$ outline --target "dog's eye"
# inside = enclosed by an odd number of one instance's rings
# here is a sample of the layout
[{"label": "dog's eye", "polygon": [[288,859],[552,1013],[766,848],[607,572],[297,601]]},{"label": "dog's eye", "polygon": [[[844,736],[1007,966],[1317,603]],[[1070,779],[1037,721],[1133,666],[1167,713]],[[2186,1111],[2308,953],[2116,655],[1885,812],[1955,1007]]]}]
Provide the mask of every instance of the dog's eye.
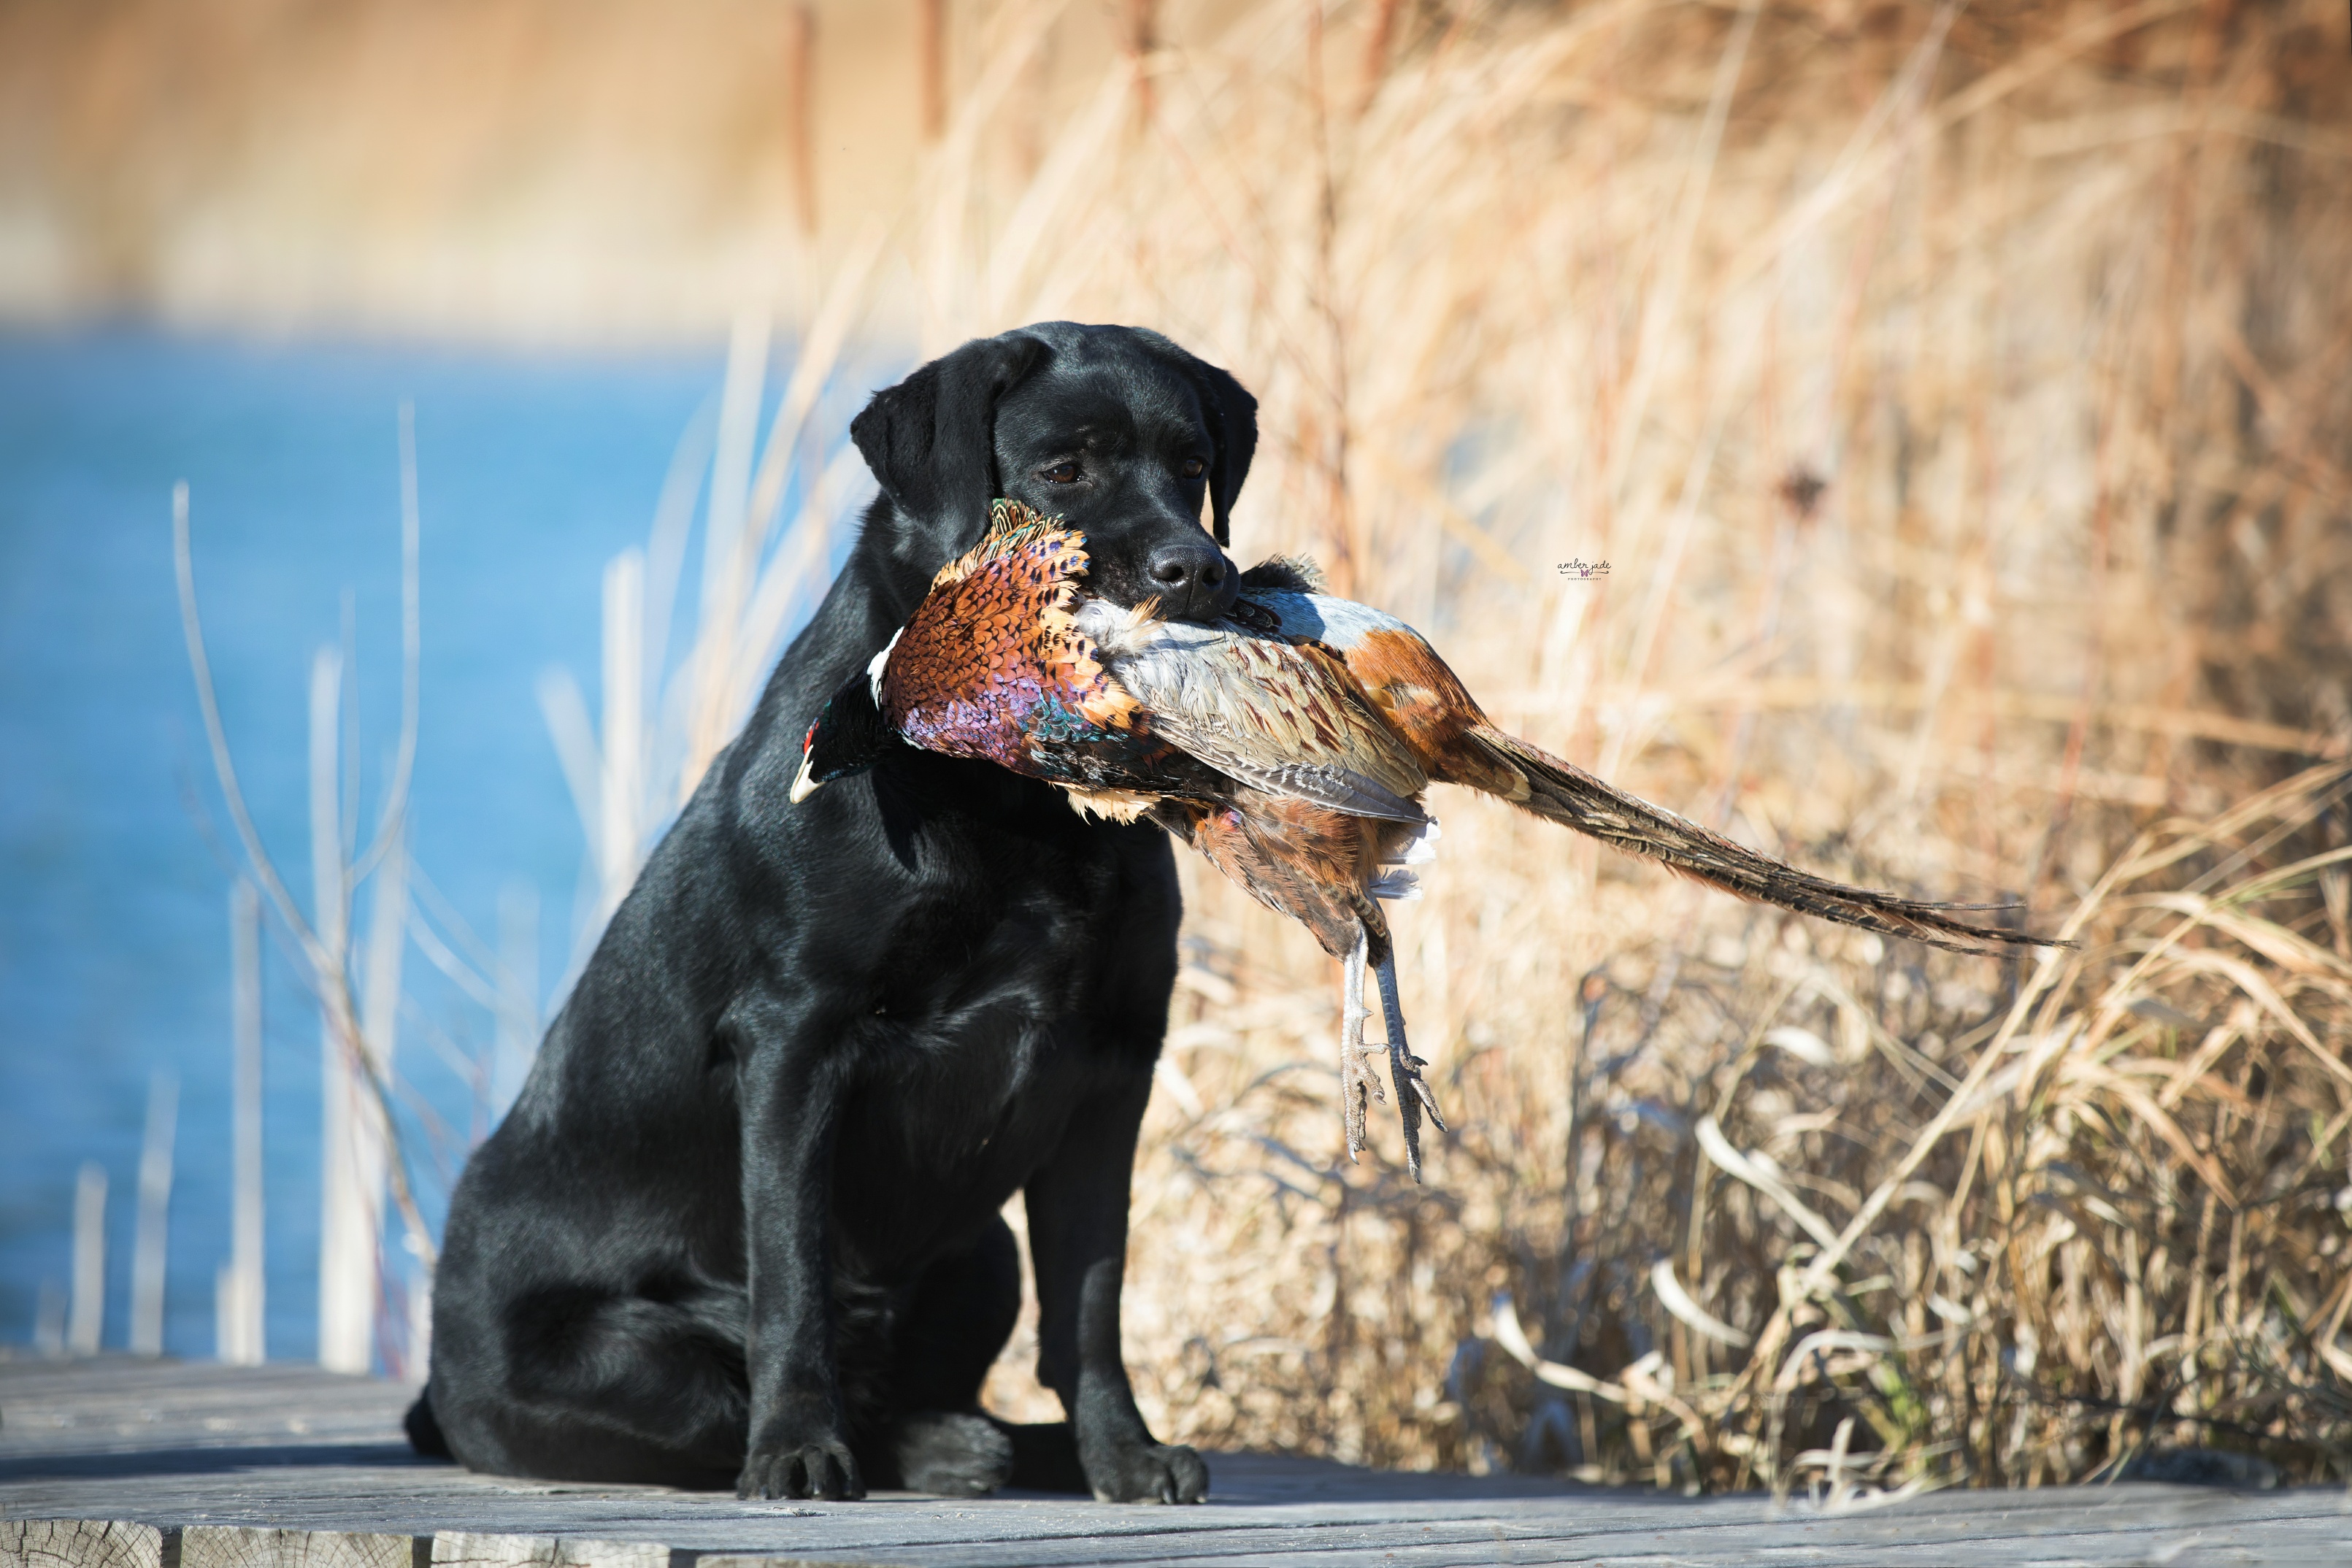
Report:
[{"label": "dog's eye", "polygon": [[1201,477],[1205,471],[1206,464],[1202,458],[1195,457],[1185,459],[1180,467],[1181,477],[1190,479]]},{"label": "dog's eye", "polygon": [[1065,461],[1039,470],[1039,477],[1050,483],[1058,484],[1073,483],[1078,479],[1080,470],[1079,464],[1075,461]]}]

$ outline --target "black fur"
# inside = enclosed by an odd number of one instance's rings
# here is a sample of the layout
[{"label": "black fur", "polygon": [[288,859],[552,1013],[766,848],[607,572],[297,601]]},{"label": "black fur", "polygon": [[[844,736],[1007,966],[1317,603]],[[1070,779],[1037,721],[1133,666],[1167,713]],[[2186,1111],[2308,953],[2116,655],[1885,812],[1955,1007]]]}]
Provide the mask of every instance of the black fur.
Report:
[{"label": "black fur", "polygon": [[[903,750],[793,805],[785,797],[818,707],[902,625],[940,566],[977,542],[998,494],[1067,518],[1087,534],[1097,589],[1124,603],[1156,594],[1173,614],[1209,615],[1231,603],[1239,577],[1200,525],[1205,506],[1220,539],[1255,446],[1255,401],[1231,378],[1149,331],[1055,322],[967,344],[876,395],[852,431],[882,486],[849,563],[610,923],[506,1121],[473,1156],[455,1193],[436,1288],[432,1378],[408,1425],[416,1447],[490,1472],[737,1488],[743,1496],[859,1496],[867,1484],[974,1494],[1004,1483],[1087,1486],[1104,1499],[1198,1500],[1207,1471],[1191,1449],[1157,1445],[1137,1411],[1119,1356],[1119,1298],[1130,1165],[1173,983],[1179,902],[1170,844],[1160,829],[1082,821],[1056,791],[986,765]],[[1062,1398],[1068,1426],[1009,1429],[979,1415],[979,1384],[1010,1332],[1020,1293],[1015,1246],[997,1210],[1023,1192],[1041,1305],[1039,1377]]]}]

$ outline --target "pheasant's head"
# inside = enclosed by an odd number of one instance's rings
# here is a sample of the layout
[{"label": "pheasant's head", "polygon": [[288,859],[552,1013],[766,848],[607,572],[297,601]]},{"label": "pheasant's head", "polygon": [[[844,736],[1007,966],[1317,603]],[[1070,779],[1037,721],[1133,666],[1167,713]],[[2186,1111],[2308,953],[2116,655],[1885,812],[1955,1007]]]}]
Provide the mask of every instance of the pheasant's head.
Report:
[{"label": "pheasant's head", "polygon": [[[862,669],[843,684],[823,708],[804,737],[803,760],[790,790],[790,800],[797,805],[826,783],[869,769],[898,739],[878,706],[875,674]],[[877,668],[889,650],[874,661]]]}]

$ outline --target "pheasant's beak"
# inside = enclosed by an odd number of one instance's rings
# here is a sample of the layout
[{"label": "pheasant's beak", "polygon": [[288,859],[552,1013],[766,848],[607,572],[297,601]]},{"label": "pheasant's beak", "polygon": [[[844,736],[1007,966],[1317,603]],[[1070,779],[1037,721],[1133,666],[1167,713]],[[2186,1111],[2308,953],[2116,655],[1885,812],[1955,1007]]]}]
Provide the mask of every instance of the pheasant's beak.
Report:
[{"label": "pheasant's beak", "polygon": [[810,756],[805,750],[803,757],[789,792],[789,800],[795,805],[818,790],[822,782],[813,776]]},{"label": "pheasant's beak", "polygon": [[822,717],[813,724],[804,737],[803,759],[789,792],[789,801],[796,805],[820,787],[823,782],[813,776],[814,746],[818,729],[822,723]]}]

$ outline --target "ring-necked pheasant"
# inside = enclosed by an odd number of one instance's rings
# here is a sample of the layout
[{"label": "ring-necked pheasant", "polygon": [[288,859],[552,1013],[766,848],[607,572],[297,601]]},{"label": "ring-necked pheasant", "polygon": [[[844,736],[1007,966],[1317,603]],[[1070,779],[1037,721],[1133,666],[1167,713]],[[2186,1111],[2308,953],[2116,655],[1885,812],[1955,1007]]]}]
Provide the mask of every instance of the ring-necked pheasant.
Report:
[{"label": "ring-necked pheasant", "polygon": [[1434,826],[1420,802],[1432,781],[1467,785],[1729,891],[1846,924],[1966,952],[2043,940],[1965,922],[1949,907],[1847,886],[1800,871],[1619,790],[1495,727],[1460,681],[1413,628],[1370,606],[1317,593],[1310,570],[1278,559],[1244,572],[1236,605],[1214,624],[1164,620],[1150,602],[1128,609],[1081,594],[1087,556],[1077,534],[1011,501],[997,501],[982,543],[945,568],[894,641],[832,698],[809,732],[793,798],[870,764],[894,742],[993,762],[1066,788],[1077,809],[1130,821],[1146,816],[1184,839],[1263,904],[1301,921],[1345,967],[1341,1060],[1343,1119],[1350,1155],[1363,1149],[1367,1098],[1382,1096],[1362,1041],[1364,970],[1377,974],[1409,1167],[1420,1179],[1419,1115],[1444,1122],[1408,1045],[1381,899],[1412,896],[1412,863],[1424,858]]}]

